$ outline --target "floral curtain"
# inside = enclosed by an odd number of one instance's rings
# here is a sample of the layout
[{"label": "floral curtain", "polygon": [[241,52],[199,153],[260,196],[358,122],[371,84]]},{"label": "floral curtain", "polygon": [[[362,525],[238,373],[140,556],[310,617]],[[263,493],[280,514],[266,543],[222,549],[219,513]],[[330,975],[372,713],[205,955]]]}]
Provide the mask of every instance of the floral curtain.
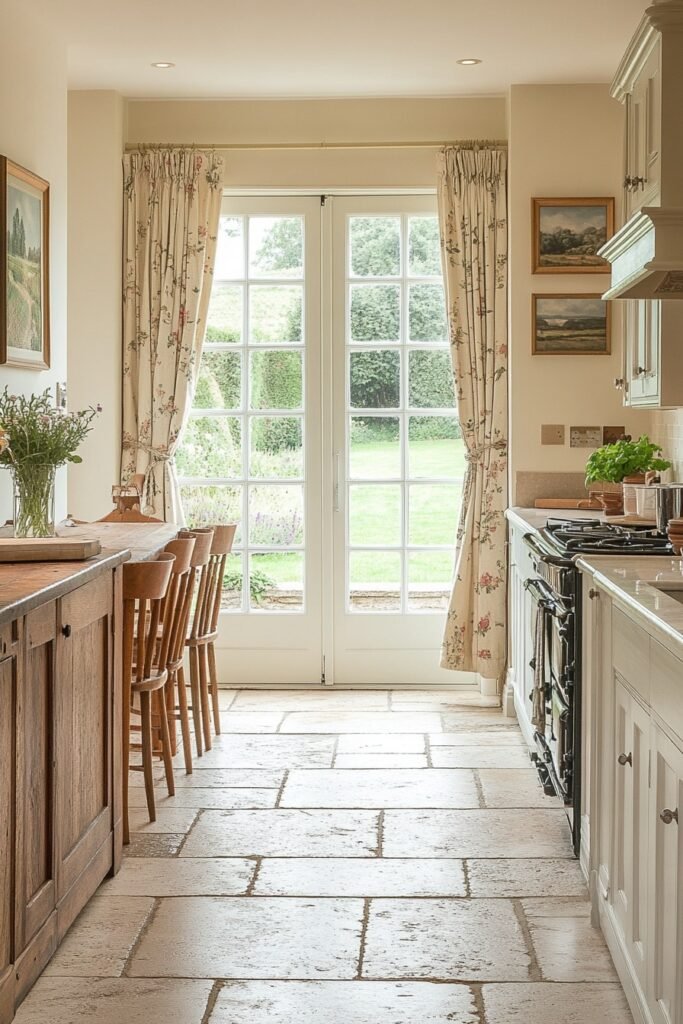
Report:
[{"label": "floral curtain", "polygon": [[504,512],[507,504],[507,257],[506,153],[503,149],[476,145],[445,148],[438,157],[438,202],[451,351],[460,423],[466,449],[467,466],[457,540],[455,580],[444,634],[441,665],[446,669],[478,672],[481,681],[500,680],[506,665],[506,573]]},{"label": "floral curtain", "polygon": [[215,154],[188,149],[157,148],[124,155],[124,312],[122,482],[126,482],[136,473],[144,474],[143,511],[169,521],[184,522],[173,458],[192,403],[195,369],[199,365],[212,279],[222,193],[222,159]]}]

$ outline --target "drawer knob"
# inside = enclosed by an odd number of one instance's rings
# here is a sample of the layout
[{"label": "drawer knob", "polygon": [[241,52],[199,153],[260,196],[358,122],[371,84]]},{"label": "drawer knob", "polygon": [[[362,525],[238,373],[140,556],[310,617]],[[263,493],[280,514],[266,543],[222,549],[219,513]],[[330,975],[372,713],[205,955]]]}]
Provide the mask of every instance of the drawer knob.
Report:
[{"label": "drawer knob", "polygon": [[632,767],[632,754],[629,752],[628,754],[622,753],[617,757],[618,763],[622,766],[628,765]]},{"label": "drawer knob", "polygon": [[64,624],[61,631],[65,638],[69,638],[71,636],[72,628],[70,624]]},{"label": "drawer knob", "polygon": [[660,814],[660,818],[662,822],[666,825],[671,824],[674,820],[678,825],[678,810],[664,809]]},{"label": "drawer knob", "polygon": [[591,588],[589,591],[588,595],[591,600],[597,599],[600,595],[598,590],[597,589]]}]

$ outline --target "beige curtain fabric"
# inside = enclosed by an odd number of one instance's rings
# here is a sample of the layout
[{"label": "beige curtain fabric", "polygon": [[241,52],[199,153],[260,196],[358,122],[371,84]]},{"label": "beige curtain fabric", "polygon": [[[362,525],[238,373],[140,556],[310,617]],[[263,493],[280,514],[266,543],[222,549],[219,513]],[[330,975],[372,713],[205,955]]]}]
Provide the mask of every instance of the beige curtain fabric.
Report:
[{"label": "beige curtain fabric", "polygon": [[222,194],[222,159],[214,154],[188,149],[156,149],[128,154],[124,157],[124,312],[122,482],[126,482],[137,472],[145,475],[143,511],[171,522],[184,522],[173,458],[192,403],[195,370],[199,364],[211,287]]},{"label": "beige curtain fabric", "polygon": [[506,663],[506,572],[504,511],[507,504],[507,256],[506,152],[483,146],[470,148],[448,147],[438,155],[438,194],[441,240],[449,323],[450,342],[459,416],[468,459],[457,544],[455,580],[442,646],[443,668],[477,672],[483,679],[501,679]]}]

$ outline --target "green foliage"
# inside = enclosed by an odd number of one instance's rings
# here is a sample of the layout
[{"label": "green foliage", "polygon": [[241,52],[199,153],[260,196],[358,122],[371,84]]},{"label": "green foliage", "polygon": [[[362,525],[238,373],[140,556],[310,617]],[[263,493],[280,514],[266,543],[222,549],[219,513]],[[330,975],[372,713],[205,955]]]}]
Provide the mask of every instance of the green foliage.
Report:
[{"label": "green foliage", "polygon": [[49,390],[29,397],[11,394],[6,386],[0,398],[0,464],[17,467],[29,464],[58,467],[68,462],[79,463],[83,460],[75,452],[92,428],[92,422],[101,408],[92,407],[68,414],[64,410],[53,408]]},{"label": "green foliage", "polygon": [[303,258],[303,243],[302,222],[299,217],[292,218],[275,218],[269,230],[264,235],[252,263],[253,268],[266,277],[279,275],[298,276],[302,274]]},{"label": "green foliage", "polygon": [[353,217],[350,227],[351,251],[351,268],[354,275],[375,277],[398,276],[400,269],[400,220],[395,217]]},{"label": "green foliage", "polygon": [[351,337],[353,341],[366,342],[398,341],[400,336],[400,310],[398,286],[391,284],[369,284],[367,285],[354,285],[351,292],[350,324],[351,328]]},{"label": "green foliage", "polygon": [[417,408],[453,408],[455,403],[452,366],[449,352],[443,351],[434,351],[418,350],[410,353],[409,376],[409,401],[411,406]]},{"label": "green foliage", "polygon": [[420,342],[430,342],[447,341],[448,335],[445,302],[443,286],[435,284],[420,284],[411,286],[409,294],[409,326],[410,340]]},{"label": "green foliage", "polygon": [[424,416],[411,418],[409,433],[410,441],[423,440],[434,440],[457,439],[462,437],[459,423],[455,417]]},{"label": "green foliage", "polygon": [[399,353],[394,350],[380,350],[382,351],[352,352],[351,362],[350,398],[352,406],[358,408],[393,408],[399,406],[400,389],[399,366]]},{"label": "green foliage", "polygon": [[589,456],[586,468],[586,483],[604,482],[619,483],[627,476],[644,474],[651,471],[663,471],[671,467],[671,462],[657,456],[663,451],[660,446],[651,442],[647,435],[642,435],[637,441],[623,440],[599,448]]},{"label": "green foliage", "polygon": [[[265,572],[255,569],[249,575],[249,587],[251,598],[256,604],[260,604],[269,591],[277,587],[276,581]],[[242,592],[243,572],[239,569],[226,572],[223,578],[223,590]]]},{"label": "green foliage", "polygon": [[434,216],[419,216],[410,218],[408,240],[408,260],[409,274],[419,276],[440,276],[442,271],[441,262],[439,228],[438,219]]}]

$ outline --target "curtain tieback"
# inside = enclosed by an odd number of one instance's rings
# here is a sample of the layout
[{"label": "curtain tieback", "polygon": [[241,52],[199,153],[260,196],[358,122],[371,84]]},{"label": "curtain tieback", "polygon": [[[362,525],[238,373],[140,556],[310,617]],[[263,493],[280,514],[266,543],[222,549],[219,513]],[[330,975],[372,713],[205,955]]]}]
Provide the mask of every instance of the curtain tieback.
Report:
[{"label": "curtain tieback", "polygon": [[465,452],[465,460],[470,463],[475,464],[481,464],[487,452],[493,450],[503,452],[507,452],[507,442],[504,439],[475,447]]},{"label": "curtain tieback", "polygon": [[137,441],[128,440],[123,442],[122,447],[125,449],[135,449],[137,452],[142,451],[150,456],[150,461],[145,471],[142,493],[144,500],[145,507],[152,506],[154,498],[158,491],[153,471],[157,463],[170,463],[174,461],[174,455],[169,453]]}]

